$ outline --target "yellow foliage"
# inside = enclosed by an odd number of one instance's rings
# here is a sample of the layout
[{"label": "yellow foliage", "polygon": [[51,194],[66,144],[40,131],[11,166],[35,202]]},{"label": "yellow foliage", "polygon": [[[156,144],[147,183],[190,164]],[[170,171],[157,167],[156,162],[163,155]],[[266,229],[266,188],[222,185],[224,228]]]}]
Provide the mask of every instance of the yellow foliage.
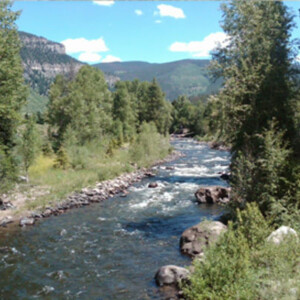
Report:
[{"label": "yellow foliage", "polygon": [[29,171],[30,177],[34,177],[39,176],[45,173],[50,169],[53,167],[54,163],[54,158],[53,158],[46,156],[40,155],[36,160],[34,164],[29,168]]}]

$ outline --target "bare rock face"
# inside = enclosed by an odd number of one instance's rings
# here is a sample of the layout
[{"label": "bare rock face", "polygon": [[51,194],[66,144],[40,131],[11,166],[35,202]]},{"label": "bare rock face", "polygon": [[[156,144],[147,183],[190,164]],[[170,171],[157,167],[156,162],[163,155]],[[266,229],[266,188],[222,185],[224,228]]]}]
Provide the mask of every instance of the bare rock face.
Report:
[{"label": "bare rock face", "polygon": [[184,231],[181,237],[180,242],[180,246],[182,253],[187,255],[193,258],[196,257],[201,257],[205,248],[218,240],[219,236],[227,230],[227,226],[220,222],[216,221],[205,221],[191,227]]},{"label": "bare rock face", "polygon": [[229,202],[230,194],[230,188],[223,187],[219,186],[214,186],[210,187],[202,187],[196,191],[195,196],[199,204],[205,203],[209,204],[220,203],[227,203]]},{"label": "bare rock face", "polygon": [[187,269],[173,265],[167,265],[162,267],[157,271],[157,272],[155,276],[156,281],[159,286],[170,285],[177,285],[183,280],[187,279],[190,273]]},{"label": "bare rock face", "polygon": [[278,245],[283,242],[283,241],[287,236],[291,236],[296,239],[298,240],[298,236],[296,231],[293,229],[287,226],[281,226],[281,227],[274,231],[268,236],[267,241]]}]

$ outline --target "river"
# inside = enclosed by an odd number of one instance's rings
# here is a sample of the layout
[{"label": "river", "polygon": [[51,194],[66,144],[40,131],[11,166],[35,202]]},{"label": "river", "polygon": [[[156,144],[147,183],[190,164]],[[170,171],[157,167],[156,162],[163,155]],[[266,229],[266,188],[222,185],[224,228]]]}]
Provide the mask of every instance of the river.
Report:
[{"label": "river", "polygon": [[[197,143],[190,139],[179,139],[173,142],[174,147],[186,155],[177,160],[154,168],[157,175],[151,178],[146,178],[129,189],[129,195],[125,198],[117,196],[101,203],[71,210],[60,216],[41,220],[33,227],[28,227],[13,231],[8,231],[0,238],[0,299],[89,299],[108,300],[163,299],[164,295],[155,285],[154,276],[159,267],[168,264],[186,266],[190,264],[190,259],[180,254],[179,241],[181,233],[187,228],[205,219],[216,219],[222,212],[222,207],[215,205],[196,205],[194,193],[200,185],[227,185],[219,177],[218,172],[227,170],[229,162],[229,153],[210,149],[207,145]],[[157,182],[159,187],[151,189],[147,186],[152,181]]]}]

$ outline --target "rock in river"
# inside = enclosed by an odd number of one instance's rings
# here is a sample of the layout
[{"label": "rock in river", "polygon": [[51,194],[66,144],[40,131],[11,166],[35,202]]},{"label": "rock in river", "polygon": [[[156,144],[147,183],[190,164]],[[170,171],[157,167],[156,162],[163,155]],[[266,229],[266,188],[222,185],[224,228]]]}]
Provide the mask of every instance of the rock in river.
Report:
[{"label": "rock in river", "polygon": [[219,203],[227,203],[229,200],[230,194],[229,196],[230,190],[230,188],[223,187],[219,186],[213,186],[209,187],[202,187],[196,191],[195,196],[197,200],[197,202],[201,204],[204,203],[210,204]]},{"label": "rock in river", "polygon": [[28,218],[24,217],[26,218],[22,218],[19,223],[19,224],[21,227],[30,225],[34,225],[35,221],[35,219],[33,218]]},{"label": "rock in river", "polygon": [[149,183],[148,187],[150,188],[154,188],[158,187],[158,184],[156,182],[153,182]]},{"label": "rock in river", "polygon": [[187,269],[173,265],[167,265],[162,267],[157,271],[157,272],[155,276],[156,281],[159,286],[170,285],[178,285],[181,280],[187,279],[190,273]]},{"label": "rock in river", "polygon": [[180,246],[182,253],[183,253],[191,257],[200,257],[206,247],[217,241],[220,235],[227,230],[227,226],[220,222],[216,221],[205,221],[191,227],[184,231],[181,237],[180,242]]}]

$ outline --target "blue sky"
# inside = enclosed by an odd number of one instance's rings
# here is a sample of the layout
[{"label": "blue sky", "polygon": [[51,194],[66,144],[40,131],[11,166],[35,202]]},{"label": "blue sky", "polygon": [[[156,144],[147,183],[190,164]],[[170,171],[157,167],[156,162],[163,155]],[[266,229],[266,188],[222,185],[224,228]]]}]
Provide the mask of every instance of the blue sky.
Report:
[{"label": "blue sky", "polygon": [[[100,3],[95,1],[16,1],[13,5],[13,10],[22,10],[21,15],[17,22],[19,30],[42,36],[53,41],[64,43],[68,54],[78,59],[91,63],[117,61],[144,61],[160,63],[189,58],[209,58],[209,52],[217,42],[224,43],[225,36],[219,24],[221,20],[220,1],[167,1],[163,2],[155,1],[106,1]],[[300,2],[288,0],[287,5],[292,8],[297,16],[294,20],[300,28],[300,21],[299,16]],[[293,31],[293,38],[300,38],[299,28]]]}]

